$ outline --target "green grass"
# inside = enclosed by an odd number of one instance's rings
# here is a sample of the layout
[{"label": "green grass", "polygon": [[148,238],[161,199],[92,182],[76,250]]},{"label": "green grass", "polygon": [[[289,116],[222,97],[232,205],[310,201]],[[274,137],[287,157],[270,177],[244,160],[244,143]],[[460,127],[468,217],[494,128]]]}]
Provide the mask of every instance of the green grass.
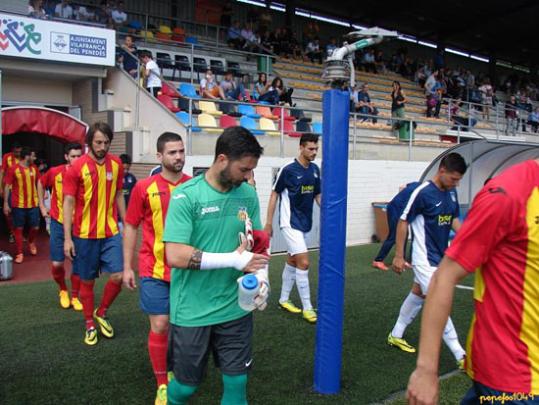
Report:
[{"label": "green grass", "polygon": [[[55,285],[51,282],[0,287],[0,404],[152,404],[155,392],[155,384],[146,349],[148,321],[138,308],[138,294],[124,290],[108,313],[116,331],[116,337],[110,341],[101,337],[97,347],[88,347],[83,344],[83,323],[81,314],[59,309]],[[308,324],[299,317],[280,311],[277,306],[284,255],[272,258],[270,273],[273,292],[267,310],[255,314],[254,367],[249,380],[248,398],[251,404],[365,404],[382,401],[394,393],[404,390],[409,376],[415,365],[415,356],[387,346],[385,340],[395,321],[401,304],[412,284],[412,271],[399,276],[391,272],[385,273],[371,269],[369,265],[379,245],[348,248],[346,281],[342,381],[342,393],[332,396],[321,396],[312,391],[315,326]],[[464,342],[472,310],[472,291],[458,290],[452,316],[460,338]],[[218,404],[221,393],[221,379],[211,360],[206,378],[191,404]],[[440,372],[445,373],[456,368],[453,358],[445,346],[442,352]],[[455,386],[451,385],[447,395],[459,399],[466,388],[466,377],[460,376]],[[406,339],[413,344],[418,342],[419,318],[407,330]],[[318,254],[314,252],[311,290],[316,297]],[[99,280],[96,290],[100,295],[104,280]],[[299,303],[294,291],[291,299]]]}]

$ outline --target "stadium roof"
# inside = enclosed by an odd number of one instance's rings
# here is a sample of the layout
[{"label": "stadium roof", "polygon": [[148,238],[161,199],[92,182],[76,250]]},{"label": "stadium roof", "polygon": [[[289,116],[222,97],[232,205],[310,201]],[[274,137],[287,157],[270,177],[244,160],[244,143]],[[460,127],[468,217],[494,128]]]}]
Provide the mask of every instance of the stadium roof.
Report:
[{"label": "stadium roof", "polygon": [[323,0],[292,0],[296,7],[367,26],[378,26],[386,29],[395,30],[402,34],[414,36],[419,40],[435,44],[439,43],[450,49],[484,57],[495,55],[497,59],[528,67],[539,65],[539,49],[535,32],[539,11],[539,0],[509,0],[471,1],[467,0],[437,1],[418,0],[413,2],[402,0],[398,2],[374,0],[340,0],[337,8],[334,3]]}]

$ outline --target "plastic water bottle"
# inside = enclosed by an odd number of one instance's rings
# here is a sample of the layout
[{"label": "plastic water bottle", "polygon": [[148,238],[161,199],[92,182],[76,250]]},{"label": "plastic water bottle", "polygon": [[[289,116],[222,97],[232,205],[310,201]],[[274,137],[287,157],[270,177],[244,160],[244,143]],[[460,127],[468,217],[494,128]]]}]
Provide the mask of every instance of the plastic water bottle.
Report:
[{"label": "plastic water bottle", "polygon": [[238,280],[239,287],[238,288],[238,304],[243,310],[248,311],[253,311],[255,308],[254,299],[257,295],[260,287],[256,276],[250,274],[243,277],[241,281]]}]

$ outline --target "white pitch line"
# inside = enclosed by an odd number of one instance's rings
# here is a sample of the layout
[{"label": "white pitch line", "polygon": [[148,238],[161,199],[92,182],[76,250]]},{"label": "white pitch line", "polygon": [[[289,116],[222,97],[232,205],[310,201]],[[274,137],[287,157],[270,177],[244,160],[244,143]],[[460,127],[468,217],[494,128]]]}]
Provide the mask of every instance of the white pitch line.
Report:
[{"label": "white pitch line", "polygon": [[456,285],[456,288],[467,290],[472,290],[473,292],[474,288],[473,287],[462,285]]}]

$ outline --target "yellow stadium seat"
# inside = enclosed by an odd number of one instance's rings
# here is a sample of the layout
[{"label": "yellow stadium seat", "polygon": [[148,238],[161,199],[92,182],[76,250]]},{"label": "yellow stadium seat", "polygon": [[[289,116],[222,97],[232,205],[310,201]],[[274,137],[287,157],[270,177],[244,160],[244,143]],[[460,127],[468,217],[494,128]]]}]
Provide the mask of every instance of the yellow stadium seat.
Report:
[{"label": "yellow stadium seat", "polygon": [[220,134],[224,131],[220,128],[219,128],[215,119],[213,116],[205,113],[203,113],[198,116],[198,124],[203,130],[203,131],[214,134]]},{"label": "yellow stadium seat", "polygon": [[154,39],[154,35],[152,31],[140,31],[140,37],[142,37],[144,39]]},{"label": "yellow stadium seat", "polygon": [[160,32],[164,34],[172,34],[172,31],[170,27],[166,25],[160,25],[159,29],[159,33]]},{"label": "yellow stadium seat", "polygon": [[201,100],[200,102],[199,100],[199,109],[203,111],[205,113],[215,116],[221,116],[223,113],[217,109],[217,107],[215,103],[211,101],[205,101]]},{"label": "yellow stadium seat", "polygon": [[267,135],[278,136],[280,135],[280,133],[275,126],[275,124],[273,120],[267,118],[261,117],[259,121],[260,129],[266,132]]}]

